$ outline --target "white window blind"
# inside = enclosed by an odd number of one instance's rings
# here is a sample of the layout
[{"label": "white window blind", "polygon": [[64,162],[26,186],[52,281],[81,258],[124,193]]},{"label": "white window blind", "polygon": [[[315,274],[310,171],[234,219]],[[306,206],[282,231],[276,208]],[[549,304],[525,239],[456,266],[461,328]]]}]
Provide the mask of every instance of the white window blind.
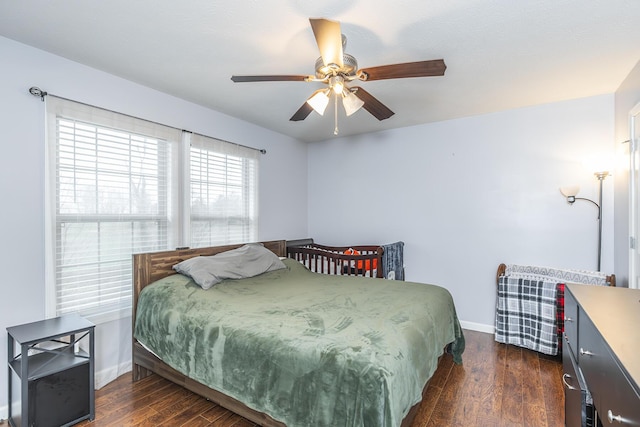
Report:
[{"label": "white window blind", "polygon": [[174,148],[180,139],[180,131],[134,118],[49,96],[47,100],[48,140],[49,144],[48,175],[49,237],[48,300],[48,315],[60,315],[70,312],[78,312],[95,320],[108,320],[130,313],[132,292],[132,254],[169,248],[175,241],[176,232],[171,225],[173,187],[171,183]]},{"label": "white window blind", "polygon": [[257,240],[258,208],[258,151],[252,149],[48,95],[47,104],[46,219],[47,317],[56,316],[75,311],[98,323],[130,315],[132,298],[132,254],[169,249],[179,246],[199,247]]},{"label": "white window blind", "polygon": [[194,134],[190,136],[189,166],[190,210],[190,246],[195,247],[203,247],[222,244],[257,241],[258,165],[258,151],[200,135]]}]

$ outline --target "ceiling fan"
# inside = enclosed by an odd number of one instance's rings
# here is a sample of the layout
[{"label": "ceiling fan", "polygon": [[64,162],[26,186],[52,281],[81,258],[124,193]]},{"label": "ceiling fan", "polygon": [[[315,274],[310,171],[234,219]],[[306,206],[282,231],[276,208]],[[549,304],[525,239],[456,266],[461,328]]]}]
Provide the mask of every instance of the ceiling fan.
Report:
[{"label": "ceiling fan", "polygon": [[326,83],[327,87],[315,91],[290,119],[292,121],[302,121],[314,110],[322,115],[327,107],[332,91],[335,95],[335,101],[337,107],[337,98],[342,98],[344,108],[348,117],[362,107],[379,120],[383,120],[392,116],[394,112],[365,90],[358,86],[346,86],[355,81],[363,82],[377,80],[416,77],[439,76],[444,75],[446,65],[442,59],[403,63],[358,69],[357,60],[351,55],[344,52],[346,44],[346,38],[341,32],[339,22],[322,18],[318,19],[309,19],[321,55],[315,62],[315,75],[264,75],[232,76],[231,80],[235,82],[297,81]]}]

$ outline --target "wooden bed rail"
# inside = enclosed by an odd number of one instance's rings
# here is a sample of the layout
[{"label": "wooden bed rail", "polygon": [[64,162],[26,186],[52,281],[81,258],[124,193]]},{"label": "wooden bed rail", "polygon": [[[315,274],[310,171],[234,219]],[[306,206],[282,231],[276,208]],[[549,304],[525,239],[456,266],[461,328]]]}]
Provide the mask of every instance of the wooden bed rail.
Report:
[{"label": "wooden bed rail", "polygon": [[[496,279],[496,284],[497,284],[500,277],[505,275],[506,271],[506,264],[502,263],[498,266],[497,270]],[[616,285],[616,279],[615,274],[611,274],[606,276],[606,281],[609,286],[613,286],[614,288]]]}]

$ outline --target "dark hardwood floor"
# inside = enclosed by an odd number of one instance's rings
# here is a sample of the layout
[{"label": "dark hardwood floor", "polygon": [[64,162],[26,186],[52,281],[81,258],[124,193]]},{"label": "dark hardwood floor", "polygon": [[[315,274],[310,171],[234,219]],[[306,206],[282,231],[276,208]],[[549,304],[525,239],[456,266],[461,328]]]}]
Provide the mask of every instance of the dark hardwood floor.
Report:
[{"label": "dark hardwood floor", "polygon": [[[561,380],[562,366],[560,359],[549,357],[520,348],[496,343],[493,339],[494,335],[465,330],[466,348],[463,358],[463,365],[455,365],[449,355],[444,356],[443,364],[433,377],[412,427],[453,426],[522,427],[526,426],[545,427],[564,426],[564,393]],[[254,424],[160,377],[153,375],[133,384],[130,373],[119,378],[96,392],[96,419],[92,422],[85,421],[77,426],[189,426],[252,427]]]}]

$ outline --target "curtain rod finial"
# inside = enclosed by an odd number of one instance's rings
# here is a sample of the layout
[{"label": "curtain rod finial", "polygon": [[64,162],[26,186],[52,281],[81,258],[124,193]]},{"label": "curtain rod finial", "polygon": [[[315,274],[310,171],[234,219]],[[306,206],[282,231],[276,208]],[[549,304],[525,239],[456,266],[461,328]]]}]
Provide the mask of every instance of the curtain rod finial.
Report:
[{"label": "curtain rod finial", "polygon": [[29,93],[33,95],[41,98],[41,101],[44,101],[44,97],[48,94],[47,93],[46,91],[43,91],[39,88],[34,86],[29,89]]}]

